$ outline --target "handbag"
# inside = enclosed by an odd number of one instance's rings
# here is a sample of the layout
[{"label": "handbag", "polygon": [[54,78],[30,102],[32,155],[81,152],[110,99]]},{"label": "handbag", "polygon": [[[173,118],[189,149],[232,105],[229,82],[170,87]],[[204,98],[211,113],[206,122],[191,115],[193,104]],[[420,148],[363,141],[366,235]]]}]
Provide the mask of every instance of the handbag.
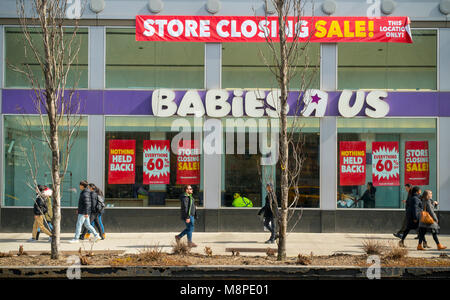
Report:
[{"label": "handbag", "polygon": [[434,219],[431,216],[426,210],[426,209],[427,206],[425,202],[424,209],[421,213],[421,215],[420,222],[425,224],[430,225],[434,223]]}]

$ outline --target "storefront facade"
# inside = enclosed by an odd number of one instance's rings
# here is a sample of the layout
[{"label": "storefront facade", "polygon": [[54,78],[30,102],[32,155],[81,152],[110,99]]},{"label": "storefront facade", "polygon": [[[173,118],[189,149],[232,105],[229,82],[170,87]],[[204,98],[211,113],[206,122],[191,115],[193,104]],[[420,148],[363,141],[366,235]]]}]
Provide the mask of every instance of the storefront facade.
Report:
[{"label": "storefront facade", "polygon": [[[78,182],[86,178],[104,190],[107,208],[104,221],[109,232],[179,231],[179,198],[184,183],[192,184],[199,208],[196,231],[262,231],[262,223],[256,214],[264,203],[266,182],[272,180],[279,191],[279,168],[263,164],[272,144],[261,137],[277,133],[273,121],[276,82],[258,53],[268,54],[264,43],[136,42],[134,23],[136,15],[155,15],[150,10],[152,1],[136,1],[126,5],[121,1],[107,1],[104,10],[96,14],[88,8],[82,18],[79,32],[81,47],[73,78],[77,78],[83,116],[79,134],[74,144],[62,196],[62,231],[71,233],[75,225],[74,211],[78,202]],[[304,110],[300,118],[289,115],[289,126],[304,140],[303,151],[305,156],[299,188],[300,198],[294,213],[302,217],[293,230],[301,232],[394,232],[400,228],[404,214],[405,183],[410,182],[433,191],[433,198],[438,201],[442,233],[450,233],[450,134],[450,29],[437,1],[399,1],[391,16],[408,16],[411,20],[412,44],[386,43],[311,43],[308,49],[309,69],[299,62],[299,71],[318,72],[308,87],[316,102],[312,109]],[[15,1],[5,1],[5,9],[0,18],[1,145],[0,150],[0,230],[6,232],[29,231],[32,223],[33,192],[26,186],[27,176],[26,149],[31,148],[26,127],[38,136],[39,120],[30,102],[30,87],[26,80],[8,68],[7,64],[34,63],[25,57],[15,14]],[[231,16],[265,15],[265,1],[259,1],[255,12],[255,1],[220,1],[222,8],[214,15]],[[163,1],[164,9],[156,15],[212,15],[206,2]],[[173,151],[163,154],[157,151],[154,142],[162,140],[172,144],[186,131],[190,139],[198,143],[199,152],[184,154]],[[355,4],[350,1],[334,1],[337,5],[335,16],[366,16],[372,4]],[[362,197],[368,182],[374,182],[377,191],[374,204],[353,201]],[[150,157],[164,156],[167,160],[159,166],[158,182],[148,182],[154,168]],[[254,207],[232,207],[236,193],[251,200]],[[291,109],[298,98],[294,78],[290,95]],[[44,170],[37,177],[44,184],[50,184],[49,173]],[[315,5],[315,15],[327,16],[321,2]],[[38,155],[46,156],[45,144],[36,145]],[[390,156],[391,160],[381,160],[380,155]]]}]

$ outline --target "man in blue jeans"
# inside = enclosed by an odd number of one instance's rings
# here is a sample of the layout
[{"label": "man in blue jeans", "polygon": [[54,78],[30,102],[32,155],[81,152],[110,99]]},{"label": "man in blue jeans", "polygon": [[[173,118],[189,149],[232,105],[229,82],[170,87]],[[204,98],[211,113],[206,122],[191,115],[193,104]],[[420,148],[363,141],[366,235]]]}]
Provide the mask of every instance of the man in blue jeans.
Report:
[{"label": "man in blue jeans", "polygon": [[174,236],[177,242],[185,235],[187,235],[188,242],[188,246],[192,248],[198,246],[192,242],[192,234],[194,230],[194,226],[196,214],[195,201],[192,196],[193,192],[192,186],[188,185],[184,187],[184,193],[180,196],[181,208],[181,218],[185,223],[186,227],[185,230],[178,235]]},{"label": "man in blue jeans", "polygon": [[78,213],[77,211],[78,216],[76,228],[75,237],[68,243],[78,243],[82,228],[83,225],[92,233],[94,234],[94,242],[98,241],[100,238],[99,234],[95,230],[93,226],[90,223],[91,203],[92,203],[90,190],[88,188],[88,182],[84,180],[80,182],[80,189],[81,191],[79,199],[78,208]]}]

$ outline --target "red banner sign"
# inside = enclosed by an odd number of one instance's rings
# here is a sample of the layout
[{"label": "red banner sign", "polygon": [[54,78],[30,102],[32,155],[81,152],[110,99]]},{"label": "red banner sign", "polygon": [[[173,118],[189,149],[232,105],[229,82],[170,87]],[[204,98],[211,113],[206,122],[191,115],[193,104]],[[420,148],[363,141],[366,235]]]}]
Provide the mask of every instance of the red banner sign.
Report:
[{"label": "red banner sign", "polygon": [[398,142],[372,142],[372,177],[374,186],[396,186],[400,185],[399,174],[399,146]]},{"label": "red banner sign", "polygon": [[429,185],[429,160],[428,141],[407,141],[405,144],[405,184],[409,183],[412,185]]},{"label": "red banner sign", "polygon": [[109,165],[108,180],[108,184],[135,184],[135,140],[109,140]]},{"label": "red banner sign", "polygon": [[143,184],[170,184],[170,140],[144,140],[143,145]]},{"label": "red banner sign", "polygon": [[[185,42],[266,42],[266,36],[274,41],[279,41],[278,30],[278,17],[250,16],[151,16],[137,15],[136,20],[136,41],[162,41]],[[341,42],[385,42],[412,43],[409,17],[381,17],[377,18],[359,17],[304,17],[300,19],[293,17],[288,17],[286,24],[286,34],[288,41],[292,41],[296,36],[299,42],[328,42],[332,43]]]},{"label": "red banner sign", "polygon": [[364,185],[366,177],[366,142],[362,141],[341,141],[339,149],[340,153],[340,186],[357,185]]},{"label": "red banner sign", "polygon": [[181,145],[178,147],[177,158],[177,184],[200,184],[200,149],[198,140],[183,140]]}]

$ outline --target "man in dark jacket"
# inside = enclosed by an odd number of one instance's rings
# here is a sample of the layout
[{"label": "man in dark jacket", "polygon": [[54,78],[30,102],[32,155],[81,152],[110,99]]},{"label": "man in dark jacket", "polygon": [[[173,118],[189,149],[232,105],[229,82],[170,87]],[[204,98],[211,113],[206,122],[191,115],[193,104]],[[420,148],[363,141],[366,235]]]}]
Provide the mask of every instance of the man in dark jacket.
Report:
[{"label": "man in dark jacket", "polygon": [[275,200],[274,197],[272,184],[267,184],[266,188],[267,192],[267,194],[265,198],[265,203],[264,207],[262,207],[258,213],[260,216],[263,212],[264,214],[264,227],[268,229],[271,233],[270,239],[264,243],[274,243],[277,237],[275,229],[275,222],[273,212],[273,205]]},{"label": "man in dark jacket", "polygon": [[74,239],[71,240],[70,243],[78,243],[81,232],[83,224],[88,230],[94,234],[94,242],[100,239],[99,234],[95,230],[90,223],[89,215],[91,214],[91,206],[92,208],[91,199],[91,195],[90,191],[88,187],[88,182],[84,180],[80,182],[80,189],[81,191],[79,199],[78,208],[78,213],[77,211],[78,216],[75,235]]},{"label": "man in dark jacket", "polygon": [[[89,182],[88,189],[90,191],[91,201],[90,223],[93,227],[95,223],[95,225],[100,235],[102,240],[104,239],[103,236],[104,232],[103,234],[102,227],[100,226],[99,217],[100,211],[98,211],[98,195],[96,192],[96,188],[95,184]],[[85,226],[80,237],[80,240],[83,240],[87,232],[87,228]],[[88,238],[88,236],[85,237]]]},{"label": "man in dark jacket", "polygon": [[180,196],[181,208],[181,218],[186,226],[185,230],[178,235],[174,236],[177,242],[185,235],[187,235],[188,243],[188,247],[198,247],[195,243],[192,242],[192,234],[194,230],[194,226],[196,214],[196,210],[195,201],[192,196],[193,190],[191,186],[187,185],[184,189],[184,193]]}]

